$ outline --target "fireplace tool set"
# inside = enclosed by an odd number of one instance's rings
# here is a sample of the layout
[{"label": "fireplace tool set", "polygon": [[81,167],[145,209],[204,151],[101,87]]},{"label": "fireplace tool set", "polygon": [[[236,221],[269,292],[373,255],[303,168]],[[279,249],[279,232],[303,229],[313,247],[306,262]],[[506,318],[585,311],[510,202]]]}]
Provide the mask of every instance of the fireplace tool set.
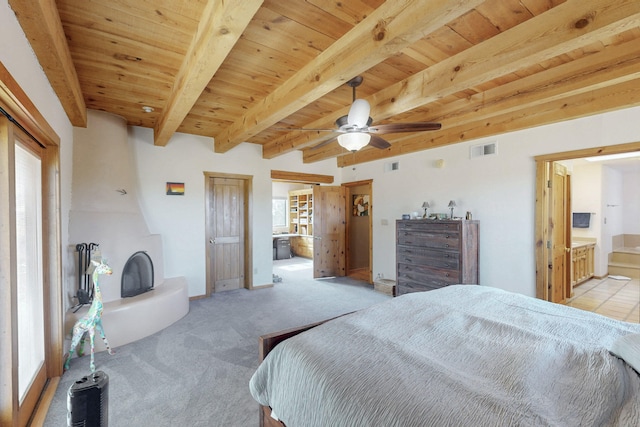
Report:
[{"label": "fireplace tool set", "polygon": [[93,286],[91,274],[87,274],[87,270],[90,265],[92,257],[100,257],[99,244],[93,243],[81,243],[76,245],[76,250],[78,254],[78,280],[77,293],[75,297],[78,301],[77,305],[73,307],[76,313],[84,304],[91,304],[93,297]]}]

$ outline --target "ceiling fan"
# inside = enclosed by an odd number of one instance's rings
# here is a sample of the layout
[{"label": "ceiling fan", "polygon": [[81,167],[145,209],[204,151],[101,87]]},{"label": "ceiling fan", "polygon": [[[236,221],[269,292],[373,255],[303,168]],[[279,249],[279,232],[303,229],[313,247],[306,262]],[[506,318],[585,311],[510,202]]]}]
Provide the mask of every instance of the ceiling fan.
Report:
[{"label": "ceiling fan", "polygon": [[396,123],[376,125],[372,126],[373,119],[369,116],[370,110],[370,104],[366,99],[356,99],[356,88],[362,84],[363,80],[363,76],[358,76],[345,83],[353,89],[353,102],[347,115],[341,117],[336,120],[337,129],[298,129],[300,130],[329,131],[340,134],[330,136],[325,140],[314,146],[313,150],[325,145],[337,138],[339,144],[348,150],[353,152],[357,151],[367,145],[381,149],[390,147],[390,143],[378,135],[392,133],[417,132],[436,130],[441,129],[441,124],[432,122]]}]

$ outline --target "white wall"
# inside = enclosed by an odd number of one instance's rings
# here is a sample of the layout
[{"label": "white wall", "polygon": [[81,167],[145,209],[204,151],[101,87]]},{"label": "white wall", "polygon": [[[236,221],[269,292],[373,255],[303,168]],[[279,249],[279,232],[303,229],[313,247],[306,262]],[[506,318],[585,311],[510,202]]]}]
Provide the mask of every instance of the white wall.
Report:
[{"label": "white wall", "polygon": [[613,250],[613,236],[624,234],[623,224],[624,204],[623,200],[622,173],[604,166],[602,175],[603,179],[601,195],[602,203],[600,208],[603,213],[600,224],[602,228],[602,245],[601,258],[595,261],[600,263],[600,272],[608,272],[608,256]]},{"label": "white wall", "polygon": [[[310,165],[303,165],[300,152],[291,153],[273,160],[263,160],[261,146],[244,143],[224,154],[218,154],[213,151],[213,139],[183,134],[175,134],[165,148],[153,146],[153,130],[144,128],[130,127],[129,138],[133,145],[141,196],[140,203],[150,232],[162,235],[164,257],[165,277],[185,276],[189,285],[189,296],[203,295],[206,291],[206,260],[204,172],[240,174],[253,176],[253,285],[258,286],[272,283],[272,221],[271,216],[272,184],[270,175],[271,169],[323,174],[337,176],[339,171],[334,159]],[[165,182],[185,182],[185,195],[179,197],[165,195]]]},{"label": "white wall", "polygon": [[9,72],[60,138],[60,178],[61,228],[62,254],[62,263],[64,270],[63,283],[73,282],[75,272],[73,266],[72,251],[67,248],[68,237],[68,214],[71,202],[71,192],[73,141],[72,133],[73,129],[57,97],[52,89],[27,40],[7,0],[0,0],[0,61]]},{"label": "white wall", "polygon": [[[374,247],[373,262],[374,277],[379,273],[387,277],[395,277],[395,221],[404,213],[419,211],[422,203],[427,200],[431,205],[430,212],[447,212],[447,202],[452,199],[458,204],[453,215],[464,216],[465,211],[471,211],[474,219],[480,220],[480,284],[510,290],[535,297],[535,247],[534,243],[535,169],[533,156],[598,146],[640,141],[639,107],[606,114],[454,145],[367,163],[343,169],[342,182],[373,179],[373,202],[372,206]],[[469,159],[469,146],[497,140],[498,155]],[[400,166],[397,172],[385,172],[384,163],[397,160]],[[444,168],[437,168],[434,162],[439,159],[444,160]]]},{"label": "white wall", "polygon": [[622,208],[624,217],[623,220],[623,229],[626,234],[636,234],[640,235],[640,169],[639,171],[623,173],[622,198],[623,205]]},{"label": "white wall", "polygon": [[595,163],[590,164],[580,165],[573,166],[571,179],[572,185],[572,204],[571,208],[573,212],[588,212],[592,213],[590,227],[587,229],[573,229],[571,234],[575,237],[591,237],[600,238],[601,230],[601,223],[603,222],[602,201],[602,165]]},{"label": "white wall", "polygon": [[602,210],[604,211],[603,228],[606,230],[610,237],[624,233],[624,209],[625,205],[623,193],[623,173],[608,167],[603,167],[602,203]]},{"label": "white wall", "polygon": [[600,278],[608,273],[608,256],[607,247],[611,248],[611,242],[609,241],[607,246],[606,238],[603,234],[604,217],[603,190],[603,168],[601,164],[594,163],[590,164],[581,164],[573,166],[571,179],[572,187],[572,203],[571,210],[574,212],[588,212],[592,213],[590,227],[585,229],[577,228],[572,228],[572,238],[592,238],[596,239],[596,244],[594,254],[594,274]]}]

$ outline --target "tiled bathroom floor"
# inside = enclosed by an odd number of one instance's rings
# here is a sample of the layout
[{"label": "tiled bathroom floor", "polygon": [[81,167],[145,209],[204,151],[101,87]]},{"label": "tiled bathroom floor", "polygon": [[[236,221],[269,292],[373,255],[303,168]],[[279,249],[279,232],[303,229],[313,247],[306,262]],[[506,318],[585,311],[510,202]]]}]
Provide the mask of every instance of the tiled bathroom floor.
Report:
[{"label": "tiled bathroom floor", "polygon": [[607,277],[600,279],[592,279],[579,285],[574,288],[574,297],[568,300],[566,305],[598,313],[608,317],[633,323],[640,323],[640,280],[636,279],[624,280],[618,280]]}]

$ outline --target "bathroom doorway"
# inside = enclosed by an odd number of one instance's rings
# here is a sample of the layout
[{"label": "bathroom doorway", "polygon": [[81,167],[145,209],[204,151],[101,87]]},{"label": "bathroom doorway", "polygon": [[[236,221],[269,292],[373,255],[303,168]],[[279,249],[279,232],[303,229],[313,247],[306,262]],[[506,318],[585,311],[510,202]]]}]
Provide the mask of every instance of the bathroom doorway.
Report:
[{"label": "bathroom doorway", "polygon": [[[536,157],[536,211],[535,215],[536,255],[536,297],[550,301],[553,286],[552,277],[549,273],[553,268],[552,254],[550,249],[553,248],[553,221],[549,214],[551,203],[550,197],[551,193],[549,189],[551,165],[555,162],[567,162],[572,160],[605,155],[640,151],[640,142],[587,149],[544,155]],[[611,236],[605,234],[604,238],[600,239],[602,256],[607,256],[611,251]],[[599,221],[605,222],[605,212],[601,211]],[[571,207],[571,200],[567,201]],[[601,274],[607,275],[607,271]]]}]

